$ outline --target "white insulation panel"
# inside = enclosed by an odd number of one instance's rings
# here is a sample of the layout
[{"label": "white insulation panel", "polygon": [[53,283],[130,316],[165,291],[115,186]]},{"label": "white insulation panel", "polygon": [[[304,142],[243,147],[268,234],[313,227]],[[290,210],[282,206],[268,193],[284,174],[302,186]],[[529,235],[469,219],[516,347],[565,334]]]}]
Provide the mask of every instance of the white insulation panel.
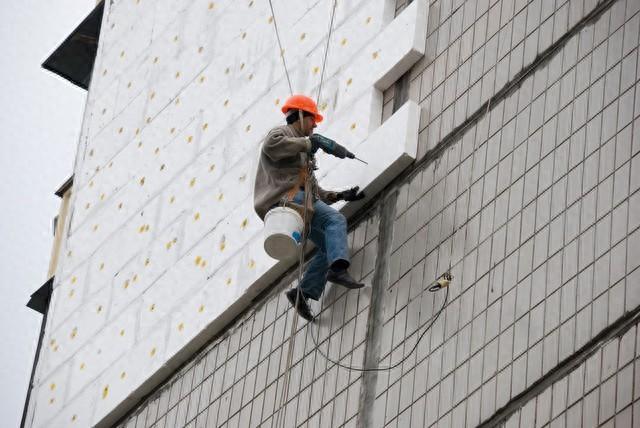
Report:
[{"label": "white insulation panel", "polygon": [[[268,2],[189,0],[117,0],[106,3],[98,51],[90,89],[75,170],[72,209],[45,333],[45,341],[37,371],[31,427],[108,426],[166,374],[251,303],[251,298],[292,265],[269,258],[263,250],[262,223],[253,210],[253,184],[261,139],[270,128],[284,122],[279,108],[289,94]],[[338,1],[319,107],[326,118],[317,131],[338,140],[370,164],[320,155],[318,176],[324,188],[340,190],[358,184],[371,199],[415,159],[420,110],[411,100],[381,126],[382,92],[424,55],[428,7],[427,0],[414,1],[394,19],[395,0]],[[317,95],[332,0],[275,1],[274,7],[294,92]],[[349,216],[358,206],[341,204],[337,206]]]}]

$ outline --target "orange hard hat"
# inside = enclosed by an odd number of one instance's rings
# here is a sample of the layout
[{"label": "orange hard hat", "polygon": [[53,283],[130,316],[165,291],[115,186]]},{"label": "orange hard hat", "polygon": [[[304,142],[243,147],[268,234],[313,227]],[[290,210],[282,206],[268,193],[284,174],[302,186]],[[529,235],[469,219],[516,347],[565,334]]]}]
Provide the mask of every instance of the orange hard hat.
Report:
[{"label": "orange hard hat", "polygon": [[284,104],[280,110],[286,115],[291,109],[300,110],[313,114],[316,123],[322,122],[323,117],[318,111],[317,105],[315,101],[309,97],[302,95],[297,94],[289,97]]}]

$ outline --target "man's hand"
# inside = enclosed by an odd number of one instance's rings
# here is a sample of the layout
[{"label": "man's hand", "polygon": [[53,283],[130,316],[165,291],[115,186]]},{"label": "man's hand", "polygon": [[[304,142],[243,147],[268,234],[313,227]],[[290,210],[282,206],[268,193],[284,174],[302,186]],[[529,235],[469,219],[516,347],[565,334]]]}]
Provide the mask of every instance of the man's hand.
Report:
[{"label": "man's hand", "polygon": [[339,192],[336,194],[337,200],[343,200],[348,202],[361,200],[361,199],[365,198],[365,194],[363,191],[359,191],[359,185],[344,191]]}]

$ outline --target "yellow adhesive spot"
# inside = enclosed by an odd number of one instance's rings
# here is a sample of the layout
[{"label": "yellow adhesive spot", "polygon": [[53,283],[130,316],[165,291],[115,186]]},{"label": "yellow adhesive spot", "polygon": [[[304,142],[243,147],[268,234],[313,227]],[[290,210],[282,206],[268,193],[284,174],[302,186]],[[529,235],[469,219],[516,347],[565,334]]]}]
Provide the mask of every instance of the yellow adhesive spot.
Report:
[{"label": "yellow adhesive spot", "polygon": [[55,398],[51,397],[53,398],[50,398],[49,403],[50,405],[54,403],[55,402]]},{"label": "yellow adhesive spot", "polygon": [[128,90],[130,87],[131,89],[132,83],[130,80],[127,85]]},{"label": "yellow adhesive spot", "polygon": [[227,278],[226,283],[227,286],[230,286],[232,282],[232,279],[231,278]]},{"label": "yellow adhesive spot", "polygon": [[119,334],[122,338],[125,334],[125,330],[123,329],[121,329],[119,333]]},{"label": "yellow adhesive spot", "polygon": [[53,351],[56,352],[58,351],[59,347],[60,346],[56,345],[53,347]]},{"label": "yellow adhesive spot", "polygon": [[174,237],[172,241],[174,245],[175,244],[176,244],[178,240],[177,237]]},{"label": "yellow adhesive spot", "polygon": [[107,385],[103,387],[102,394],[102,399],[106,399],[108,395],[109,391],[109,386]]},{"label": "yellow adhesive spot", "polygon": [[177,71],[175,74],[175,78],[178,79],[181,75],[180,71]]},{"label": "yellow adhesive spot", "polygon": [[248,132],[251,130],[251,126],[250,124],[246,126],[245,131]]},{"label": "yellow adhesive spot", "polygon": [[241,63],[240,68],[240,70],[243,70],[245,66],[245,63]]},{"label": "yellow adhesive spot", "polygon": [[365,24],[369,24],[372,20],[372,16],[371,18],[370,16],[366,18],[365,23]]},{"label": "yellow adhesive spot", "polygon": [[253,0],[249,2],[249,7],[252,7],[254,3],[254,1]]},{"label": "yellow adhesive spot", "polygon": [[125,280],[123,284],[123,288],[126,289],[128,288],[130,283],[129,279]]},{"label": "yellow adhesive spot", "polygon": [[198,309],[198,312],[201,313],[204,311],[205,307],[204,305],[200,305]]},{"label": "yellow adhesive spot", "polygon": [[157,154],[155,155],[159,154],[160,150],[159,147],[156,147],[155,151],[154,149],[154,154]]},{"label": "yellow adhesive spot", "polygon": [[252,80],[254,75],[253,74],[252,72],[248,77],[248,80]]},{"label": "yellow adhesive spot", "polygon": [[177,326],[178,331],[183,331],[184,329],[184,323],[181,322],[178,326],[178,328]]},{"label": "yellow adhesive spot", "polygon": [[72,298],[74,296],[75,292],[75,290],[73,289],[71,289],[68,294],[69,298]]},{"label": "yellow adhesive spot", "polygon": [[103,309],[102,305],[99,305],[96,310],[97,313],[101,313]]},{"label": "yellow adhesive spot", "polygon": [[155,95],[156,95],[155,91],[152,91],[150,94],[150,99],[154,99]]},{"label": "yellow adhesive spot", "polygon": [[326,110],[328,105],[326,104],[328,103],[324,102],[319,106],[321,107],[319,107],[321,111],[322,111]]},{"label": "yellow adhesive spot", "polygon": [[71,332],[70,334],[70,338],[73,339],[77,336],[77,331],[78,333],[77,327],[74,327]]},{"label": "yellow adhesive spot", "polygon": [[145,177],[142,177],[139,182],[139,183],[141,186],[145,184]]},{"label": "yellow adhesive spot", "polygon": [[138,128],[136,128],[135,133],[136,137],[140,132],[140,129]]},{"label": "yellow adhesive spot", "polygon": [[153,357],[156,353],[156,349],[157,348],[153,347],[150,352],[150,356]]},{"label": "yellow adhesive spot", "polygon": [[56,344],[56,340],[55,339],[51,339],[50,342],[50,346],[54,346]]},{"label": "yellow adhesive spot", "polygon": [[375,52],[373,52],[372,55],[372,59],[374,59],[374,60],[378,58],[379,54],[377,51]]},{"label": "yellow adhesive spot", "polygon": [[203,268],[207,265],[207,264],[206,260],[203,259],[200,264],[200,267]]},{"label": "yellow adhesive spot", "polygon": [[186,140],[187,140],[187,143],[191,143],[193,140],[193,136],[189,135],[191,136],[188,136]]},{"label": "yellow adhesive spot", "polygon": [[86,367],[85,363],[84,362],[80,364],[79,368],[80,370],[84,370]]},{"label": "yellow adhesive spot", "polygon": [[85,208],[86,210],[90,208],[90,203],[86,203]]},{"label": "yellow adhesive spot", "polygon": [[99,265],[99,270],[102,271],[104,269],[105,265],[103,262]]},{"label": "yellow adhesive spot", "polygon": [[226,99],[223,104],[225,108],[226,107],[227,107],[229,103],[229,101],[230,100]]},{"label": "yellow adhesive spot", "polygon": [[280,99],[278,98],[276,98],[274,103],[275,105],[279,105],[280,101]]},{"label": "yellow adhesive spot", "polygon": [[202,260],[201,256],[196,256],[194,261],[196,265],[199,265]]},{"label": "yellow adhesive spot", "polygon": [[159,169],[161,170],[159,171],[163,171],[165,168],[165,164],[162,164]]},{"label": "yellow adhesive spot", "polygon": [[141,225],[138,230],[139,233],[144,233],[145,229],[145,225]]},{"label": "yellow adhesive spot", "polygon": [[93,156],[94,155],[94,151],[92,148],[89,153],[89,156]]},{"label": "yellow adhesive spot", "polygon": [[111,168],[113,165],[113,161],[112,161],[108,164],[108,168]]},{"label": "yellow adhesive spot", "polygon": [[246,180],[247,176],[246,172],[245,174],[242,174],[244,175],[240,176],[238,180],[241,182],[244,182]]},{"label": "yellow adhesive spot", "polygon": [[209,172],[213,172],[215,170],[216,166],[215,164],[211,164],[209,168]]},{"label": "yellow adhesive spot", "polygon": [[96,225],[93,226],[93,230],[94,232],[97,231],[98,227],[97,223]]},{"label": "yellow adhesive spot", "polygon": [[172,246],[172,242],[170,241],[166,243],[165,246],[168,251]]},{"label": "yellow adhesive spot", "polygon": [[196,183],[196,179],[195,177],[191,179],[189,185],[189,187],[194,187]]},{"label": "yellow adhesive spot", "polygon": [[175,201],[175,196],[171,196],[169,202],[171,204],[173,204]]},{"label": "yellow adhesive spot", "polygon": [[155,310],[155,304],[151,304],[149,308],[149,311],[152,312]]},{"label": "yellow adhesive spot", "polygon": [[150,263],[150,259],[148,258],[147,257],[144,263],[144,266],[148,266]]},{"label": "yellow adhesive spot", "polygon": [[199,79],[199,82],[202,83],[205,81],[205,76],[201,76]]},{"label": "yellow adhesive spot", "polygon": [[241,36],[242,39],[245,39],[247,35],[246,31],[245,33],[244,31]]},{"label": "yellow adhesive spot", "polygon": [[125,54],[125,53],[124,49],[122,52],[121,50],[120,57],[123,58]]},{"label": "yellow adhesive spot", "polygon": [[226,246],[226,239],[223,237],[219,245],[219,248],[221,252],[225,250]]},{"label": "yellow adhesive spot", "polygon": [[154,58],[153,62],[154,64],[158,63],[159,59],[159,57],[157,56],[155,57]]},{"label": "yellow adhesive spot", "polygon": [[303,32],[300,36],[300,41],[303,41],[306,37],[306,33]]},{"label": "yellow adhesive spot", "polygon": [[208,9],[210,10],[214,9],[215,5],[215,3],[214,2],[210,2],[208,5]]},{"label": "yellow adhesive spot", "polygon": [[146,119],[146,123],[148,124],[152,122],[152,118],[151,117],[147,117]]},{"label": "yellow adhesive spot", "polygon": [[316,74],[318,73],[320,69],[318,68],[320,67],[316,66],[313,69],[313,73]]},{"label": "yellow adhesive spot", "polygon": [[217,200],[220,201],[222,201],[224,197],[224,194],[223,193],[219,193],[218,197],[217,195]]},{"label": "yellow adhesive spot", "polygon": [[136,274],[135,273],[132,279],[132,282],[137,282],[138,278],[138,275]]},{"label": "yellow adhesive spot", "polygon": [[206,130],[208,127],[209,126],[208,123],[204,123],[202,126],[202,130]]},{"label": "yellow adhesive spot", "polygon": [[203,45],[202,47],[201,45],[198,49],[198,53],[202,53],[204,49]]},{"label": "yellow adhesive spot", "polygon": [[100,195],[100,200],[104,200],[106,195],[103,193]]},{"label": "yellow adhesive spot", "polygon": [[273,16],[269,16],[268,21],[268,22],[270,25],[273,21]]},{"label": "yellow adhesive spot", "polygon": [[175,127],[172,127],[170,130],[170,134],[173,134],[175,131]]},{"label": "yellow adhesive spot", "polygon": [[104,69],[102,74],[103,74],[104,77],[107,73],[107,69]]},{"label": "yellow adhesive spot", "polygon": [[55,383],[51,383],[50,386],[49,385],[51,391],[54,391],[56,387],[56,384]]},{"label": "yellow adhesive spot", "polygon": [[354,130],[356,127],[356,123],[352,123],[350,127],[351,130]]},{"label": "yellow adhesive spot", "polygon": [[121,379],[123,379],[121,380],[125,379],[126,375],[126,373],[124,370],[122,373],[121,371],[120,378]]},{"label": "yellow adhesive spot", "polygon": [[174,105],[179,105],[180,103],[180,98],[178,97],[177,96],[174,102]]},{"label": "yellow adhesive spot", "polygon": [[245,229],[248,224],[248,220],[246,217],[242,222],[240,227],[243,229]]},{"label": "yellow adhesive spot", "polygon": [[347,81],[347,85],[351,85],[353,81],[352,78],[349,78]]},{"label": "yellow adhesive spot", "polygon": [[225,74],[229,74],[230,70],[230,69],[228,66],[225,70]]},{"label": "yellow adhesive spot", "polygon": [[143,144],[141,140],[139,143],[138,141],[137,147],[140,148],[141,148]]},{"label": "yellow adhesive spot", "polygon": [[345,38],[344,37],[341,41],[341,45],[344,46],[347,44],[347,39]]},{"label": "yellow adhesive spot", "polygon": [[89,183],[89,186],[90,188],[94,186],[94,183],[92,179]]},{"label": "yellow adhesive spot", "polygon": [[71,284],[75,284],[77,281],[77,277],[75,276],[74,275],[71,279]]},{"label": "yellow adhesive spot", "polygon": [[102,115],[106,114],[107,109],[105,108],[103,108],[102,112],[101,110]]},{"label": "yellow adhesive spot", "polygon": [[150,225],[147,224],[145,227],[145,231],[147,231],[147,233],[150,229]]},{"label": "yellow adhesive spot", "polygon": [[178,35],[175,35],[173,39],[174,42],[177,42],[179,38]]},{"label": "yellow adhesive spot", "polygon": [[256,264],[254,260],[252,259],[251,259],[248,264],[248,267],[251,269],[255,268],[255,264]]},{"label": "yellow adhesive spot", "polygon": [[77,415],[74,414],[71,419],[71,422],[75,422],[77,419]]},{"label": "yellow adhesive spot", "polygon": [[198,221],[200,218],[200,213],[198,212],[196,212],[194,216],[194,221]]},{"label": "yellow adhesive spot", "polygon": [[123,205],[123,204],[121,201],[118,205],[118,209],[122,209]]}]

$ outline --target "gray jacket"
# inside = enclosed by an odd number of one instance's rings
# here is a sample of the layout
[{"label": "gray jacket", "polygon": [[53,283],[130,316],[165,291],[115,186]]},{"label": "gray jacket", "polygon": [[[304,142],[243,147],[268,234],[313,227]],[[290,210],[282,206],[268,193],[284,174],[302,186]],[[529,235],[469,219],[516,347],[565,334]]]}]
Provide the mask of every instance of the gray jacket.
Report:
[{"label": "gray jacket", "polygon": [[[301,168],[304,167],[304,153],[309,153],[311,149],[311,143],[308,138],[301,134],[292,125],[284,125],[272,129],[266,136],[262,145],[260,155],[254,187],[254,208],[259,217],[263,219],[270,208],[281,200],[295,187],[300,185],[299,181]],[[315,177],[312,172],[311,183],[314,197],[327,203],[331,203],[332,192],[326,191],[319,186]]]}]

